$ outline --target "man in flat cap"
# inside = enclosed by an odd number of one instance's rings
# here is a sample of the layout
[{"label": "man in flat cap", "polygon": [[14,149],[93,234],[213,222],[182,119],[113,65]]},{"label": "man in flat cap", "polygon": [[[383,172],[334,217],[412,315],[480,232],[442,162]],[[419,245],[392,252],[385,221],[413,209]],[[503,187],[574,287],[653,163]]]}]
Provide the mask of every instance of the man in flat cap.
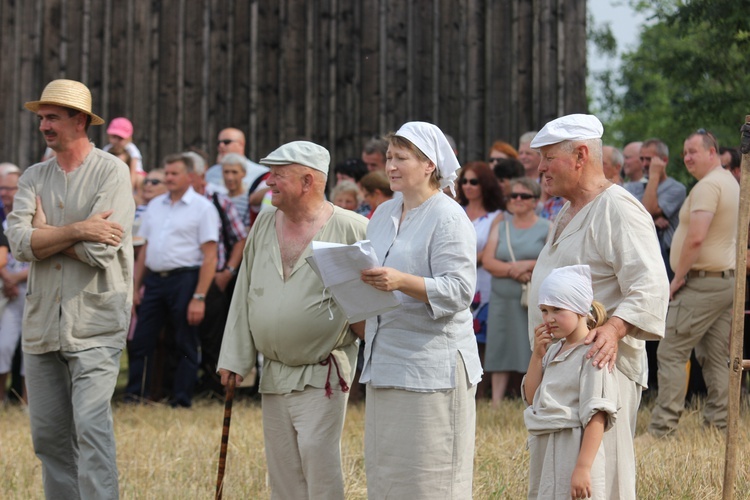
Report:
[{"label": "man in flat cap", "polygon": [[306,140],[284,144],[260,161],[271,169],[267,184],[271,191],[274,209],[261,211],[247,241],[226,325],[218,366],[225,386],[231,373],[237,374],[238,383],[254,367],[257,351],[264,355],[260,386],[266,454],[272,498],[311,498],[344,499],[344,489],[340,455],[340,441],[348,395],[358,350],[354,329],[360,337],[364,330],[364,322],[351,325],[306,260],[312,240],[350,244],[365,238],[367,219],[357,214],[334,206],[325,200],[324,193],[330,160],[328,150]]},{"label": "man in flat cap", "polygon": [[28,279],[22,340],[33,445],[42,465],[44,487],[47,498],[113,499],[119,496],[113,425],[110,404],[119,370],[119,362],[130,320],[133,258],[131,228],[135,210],[128,167],[119,159],[93,146],[87,136],[88,125],[101,125],[103,120],[91,112],[91,96],[88,88],[78,81],[55,80],[46,86],[39,101],[27,102],[24,107],[36,114],[47,146],[56,152],[56,157],[30,167],[21,176],[8,223],[8,238],[16,260],[32,262]]},{"label": "man in flat cap", "polygon": [[[644,340],[663,338],[669,291],[668,282],[652,218],[639,202],[623,188],[613,184],[604,177],[602,162],[602,124],[592,115],[573,114],[559,118],[545,125],[530,145],[541,150],[542,158],[539,169],[543,187],[550,195],[563,197],[568,200],[553,223],[548,241],[538,258],[531,282],[529,301],[536,304],[540,284],[554,268],[585,263],[590,266],[595,299],[605,305],[609,318],[605,324],[591,331],[584,342],[592,346],[587,355],[596,366],[616,371],[619,389],[618,418],[613,428],[604,435],[603,441],[606,457],[606,498],[635,499],[635,464],[633,437],[642,388],[646,387],[647,373]],[[530,337],[542,323],[542,316],[537,308],[529,308]]]}]

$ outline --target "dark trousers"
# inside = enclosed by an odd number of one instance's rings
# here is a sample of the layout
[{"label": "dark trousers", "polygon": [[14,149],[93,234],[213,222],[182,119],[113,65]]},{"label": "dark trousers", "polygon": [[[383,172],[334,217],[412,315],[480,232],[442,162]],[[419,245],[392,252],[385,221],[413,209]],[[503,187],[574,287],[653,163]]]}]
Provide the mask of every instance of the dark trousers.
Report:
[{"label": "dark trousers", "polygon": [[187,325],[187,309],[198,281],[199,272],[195,270],[164,277],[156,273],[149,274],[144,281],[145,293],[138,310],[138,321],[129,348],[129,373],[126,394],[130,396],[149,398],[151,383],[151,377],[154,372],[154,354],[160,332],[169,318],[174,328],[177,362],[175,371],[171,402],[176,405],[187,407],[191,405],[193,392],[200,360],[198,327]]}]

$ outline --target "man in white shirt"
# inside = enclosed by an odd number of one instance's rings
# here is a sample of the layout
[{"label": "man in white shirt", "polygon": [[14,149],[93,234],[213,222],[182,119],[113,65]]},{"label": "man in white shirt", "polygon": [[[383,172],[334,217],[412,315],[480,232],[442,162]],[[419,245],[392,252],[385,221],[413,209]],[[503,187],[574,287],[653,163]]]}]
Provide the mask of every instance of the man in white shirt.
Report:
[{"label": "man in white shirt", "polygon": [[[595,299],[605,305],[609,318],[605,324],[591,331],[584,342],[592,346],[587,355],[599,369],[614,369],[617,376],[620,406],[616,424],[603,437],[605,454],[617,458],[606,463],[606,498],[635,498],[635,462],[633,438],[642,389],[646,384],[645,339],[657,340],[663,336],[668,298],[668,282],[651,216],[634,197],[605,178],[602,163],[601,139],[603,127],[598,119],[591,115],[573,114],[554,120],[543,127],[530,146],[541,150],[542,158],[539,169],[544,189],[554,196],[561,196],[568,200],[559,213],[552,227],[549,239],[537,260],[529,290],[529,304],[536,304],[540,284],[554,268],[578,264],[590,265]],[[542,321],[540,309],[529,307],[530,338]]]},{"label": "man in white shirt", "polygon": [[149,397],[150,378],[154,370],[153,355],[159,334],[167,319],[171,319],[174,330],[178,359],[170,401],[173,406],[190,407],[199,363],[199,347],[198,326],[205,315],[205,297],[216,271],[218,230],[220,223],[216,208],[208,199],[192,190],[194,164],[192,158],[183,154],[169,155],[164,161],[165,181],[168,192],[153,199],[144,214],[139,234],[145,242],[136,262],[134,275],[136,292],[144,284],[145,290],[142,299],[137,292],[134,298],[139,318],[129,348],[129,377],[126,393],[127,400]]}]

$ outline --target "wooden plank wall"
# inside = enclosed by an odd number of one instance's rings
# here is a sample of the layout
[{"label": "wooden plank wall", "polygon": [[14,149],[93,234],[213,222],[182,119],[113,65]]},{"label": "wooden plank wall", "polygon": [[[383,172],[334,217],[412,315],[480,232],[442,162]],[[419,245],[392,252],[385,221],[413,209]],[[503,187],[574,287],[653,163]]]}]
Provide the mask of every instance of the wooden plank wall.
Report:
[{"label": "wooden plank wall", "polygon": [[[248,157],[257,160],[285,141],[306,137],[330,148],[334,163],[359,154],[363,141],[375,134],[391,131],[407,120],[433,121],[457,140],[461,161],[485,158],[492,140],[502,139],[515,144],[520,133],[537,128],[560,114],[586,111],[585,84],[585,0],[0,0],[0,161],[11,161],[25,167],[40,158],[44,147],[33,115],[22,108],[25,101],[37,99],[47,81],[63,77],[84,81],[92,91],[95,111],[107,120],[127,115],[135,124],[135,141],[143,153],[146,167],[156,166],[166,154],[196,146],[214,158],[218,131],[234,125],[247,133]],[[106,141],[105,127],[92,127],[90,135],[99,146]]]}]

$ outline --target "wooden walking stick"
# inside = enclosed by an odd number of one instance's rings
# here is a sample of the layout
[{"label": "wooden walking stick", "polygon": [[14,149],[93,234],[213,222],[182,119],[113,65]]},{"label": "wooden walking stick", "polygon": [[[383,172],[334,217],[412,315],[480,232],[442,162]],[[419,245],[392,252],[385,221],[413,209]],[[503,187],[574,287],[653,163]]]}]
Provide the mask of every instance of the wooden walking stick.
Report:
[{"label": "wooden walking stick", "polygon": [[231,418],[233,400],[236,380],[236,375],[233,373],[229,373],[228,382],[226,390],[224,417],[222,432],[221,444],[217,479],[215,500],[221,500],[223,492],[223,483],[225,468]]},{"label": "wooden walking stick", "polygon": [[748,233],[748,227],[750,223],[750,115],[746,115],[746,124],[741,128],[741,150],[743,155],[741,165],[740,197],[737,238],[736,269],[736,275],[734,295],[732,329],[730,339],[729,393],[726,447],[723,489],[723,500],[730,500],[734,499],[734,488],[737,471],[737,441],[740,413],[740,397],[743,366],[747,364],[743,362],[744,318]]}]

